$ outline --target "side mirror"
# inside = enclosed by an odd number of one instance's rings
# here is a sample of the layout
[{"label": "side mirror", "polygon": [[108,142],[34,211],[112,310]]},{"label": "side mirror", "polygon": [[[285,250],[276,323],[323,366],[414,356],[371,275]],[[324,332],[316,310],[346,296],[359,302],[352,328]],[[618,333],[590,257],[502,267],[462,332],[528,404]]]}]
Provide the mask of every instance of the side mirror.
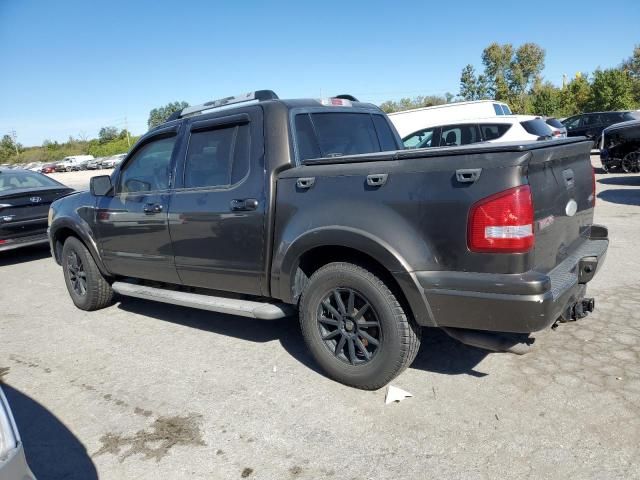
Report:
[{"label": "side mirror", "polygon": [[112,189],[111,177],[108,175],[102,175],[98,176],[95,176],[90,179],[90,191],[92,195],[97,196],[106,196]]}]

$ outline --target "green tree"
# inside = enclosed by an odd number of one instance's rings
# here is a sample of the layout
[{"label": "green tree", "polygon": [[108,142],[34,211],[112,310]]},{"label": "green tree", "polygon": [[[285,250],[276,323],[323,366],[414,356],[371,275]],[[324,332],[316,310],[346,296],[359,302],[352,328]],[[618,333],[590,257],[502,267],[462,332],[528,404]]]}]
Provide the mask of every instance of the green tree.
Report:
[{"label": "green tree", "polygon": [[633,80],[629,72],[621,69],[609,69],[605,70],[595,70],[593,77],[593,82],[591,88],[592,93],[589,105],[592,111],[597,111],[631,109],[635,107],[634,94],[634,85]]},{"label": "green tree", "polygon": [[165,122],[169,117],[173,113],[189,106],[187,102],[183,101],[179,102],[175,101],[164,106],[152,109],[149,114],[148,123],[149,130],[150,129]]},{"label": "green tree", "polygon": [[118,138],[118,131],[116,127],[110,126],[101,128],[98,134],[98,138],[101,143],[105,143],[113,140]]},{"label": "green tree", "polygon": [[633,52],[632,56],[625,60],[622,64],[622,70],[628,72],[632,79],[633,85],[633,94],[635,106],[640,106],[640,45],[636,45]]},{"label": "green tree", "polygon": [[552,116],[558,115],[561,109],[561,90],[556,87],[549,82],[548,82],[535,87],[531,94],[530,103],[532,113],[539,115]]},{"label": "green tree", "polygon": [[489,94],[487,80],[484,74],[476,75],[474,67],[469,63],[463,70],[461,74],[459,96],[465,101],[487,99]]},{"label": "green tree", "polygon": [[420,96],[412,98],[402,98],[398,101],[386,101],[379,105],[384,112],[389,113],[413,109],[438,105],[448,103],[453,97],[452,93],[447,92],[444,97],[436,95]]}]

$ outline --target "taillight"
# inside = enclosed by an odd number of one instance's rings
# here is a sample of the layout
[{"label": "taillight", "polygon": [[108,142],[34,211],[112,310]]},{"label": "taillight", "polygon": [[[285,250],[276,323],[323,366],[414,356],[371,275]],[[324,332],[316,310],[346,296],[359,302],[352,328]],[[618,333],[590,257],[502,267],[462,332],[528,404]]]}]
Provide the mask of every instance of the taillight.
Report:
[{"label": "taillight", "polygon": [[467,242],[470,250],[476,252],[511,253],[520,253],[529,251],[534,245],[533,225],[534,217],[533,204],[529,185],[523,185],[493,195],[479,201],[471,207],[469,217]]}]

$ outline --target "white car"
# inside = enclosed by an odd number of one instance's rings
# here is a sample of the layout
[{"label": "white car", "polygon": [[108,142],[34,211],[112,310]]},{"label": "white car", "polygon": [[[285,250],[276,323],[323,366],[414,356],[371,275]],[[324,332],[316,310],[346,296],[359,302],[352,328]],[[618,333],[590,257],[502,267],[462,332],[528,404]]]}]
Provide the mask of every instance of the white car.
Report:
[{"label": "white car", "polygon": [[419,130],[428,126],[436,125],[451,124],[455,122],[491,117],[501,117],[507,115],[513,115],[508,105],[502,102],[491,100],[479,100],[481,101],[458,102],[397,112],[388,114],[389,118],[402,138]]},{"label": "white car", "polygon": [[60,172],[64,171],[69,172],[74,170],[78,170],[83,165],[87,162],[94,159],[94,155],[77,155],[65,157],[56,167],[56,171]]},{"label": "white car", "polygon": [[120,164],[123,161],[127,154],[125,153],[126,154],[121,154],[115,155],[105,158],[102,162],[102,168],[113,168]]},{"label": "white car", "polygon": [[24,480],[36,480],[29,468],[26,461],[23,445],[11,411],[4,393],[0,387],[0,480],[11,480],[15,479]]},{"label": "white car", "polygon": [[550,128],[541,117],[522,115],[510,115],[508,116],[484,118],[467,121],[461,121],[450,124],[429,126],[420,129],[402,138],[405,148],[422,148],[465,145],[482,142],[496,143],[511,142],[527,142],[553,138]]}]

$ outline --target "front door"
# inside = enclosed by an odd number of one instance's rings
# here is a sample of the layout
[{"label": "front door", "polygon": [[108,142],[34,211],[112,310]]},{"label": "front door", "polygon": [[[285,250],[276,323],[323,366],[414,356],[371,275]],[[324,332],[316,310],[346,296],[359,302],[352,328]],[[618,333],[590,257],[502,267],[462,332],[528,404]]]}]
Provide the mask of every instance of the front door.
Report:
[{"label": "front door", "polygon": [[177,180],[169,211],[169,226],[173,244],[176,266],[182,282],[187,285],[257,295],[261,294],[261,280],[264,276],[264,254],[265,199],[264,192],[265,174],[261,107],[249,107],[245,113],[230,115],[219,114],[191,122],[187,146],[179,156],[184,159],[177,171]]},{"label": "front door", "polygon": [[115,181],[113,196],[99,197],[97,207],[97,225],[101,245],[103,260],[109,271],[115,274],[172,283],[180,283],[175,267],[167,217],[170,197],[170,185],[172,166],[172,158],[176,140],[175,131],[153,138],[139,146],[133,154],[127,159]]}]

